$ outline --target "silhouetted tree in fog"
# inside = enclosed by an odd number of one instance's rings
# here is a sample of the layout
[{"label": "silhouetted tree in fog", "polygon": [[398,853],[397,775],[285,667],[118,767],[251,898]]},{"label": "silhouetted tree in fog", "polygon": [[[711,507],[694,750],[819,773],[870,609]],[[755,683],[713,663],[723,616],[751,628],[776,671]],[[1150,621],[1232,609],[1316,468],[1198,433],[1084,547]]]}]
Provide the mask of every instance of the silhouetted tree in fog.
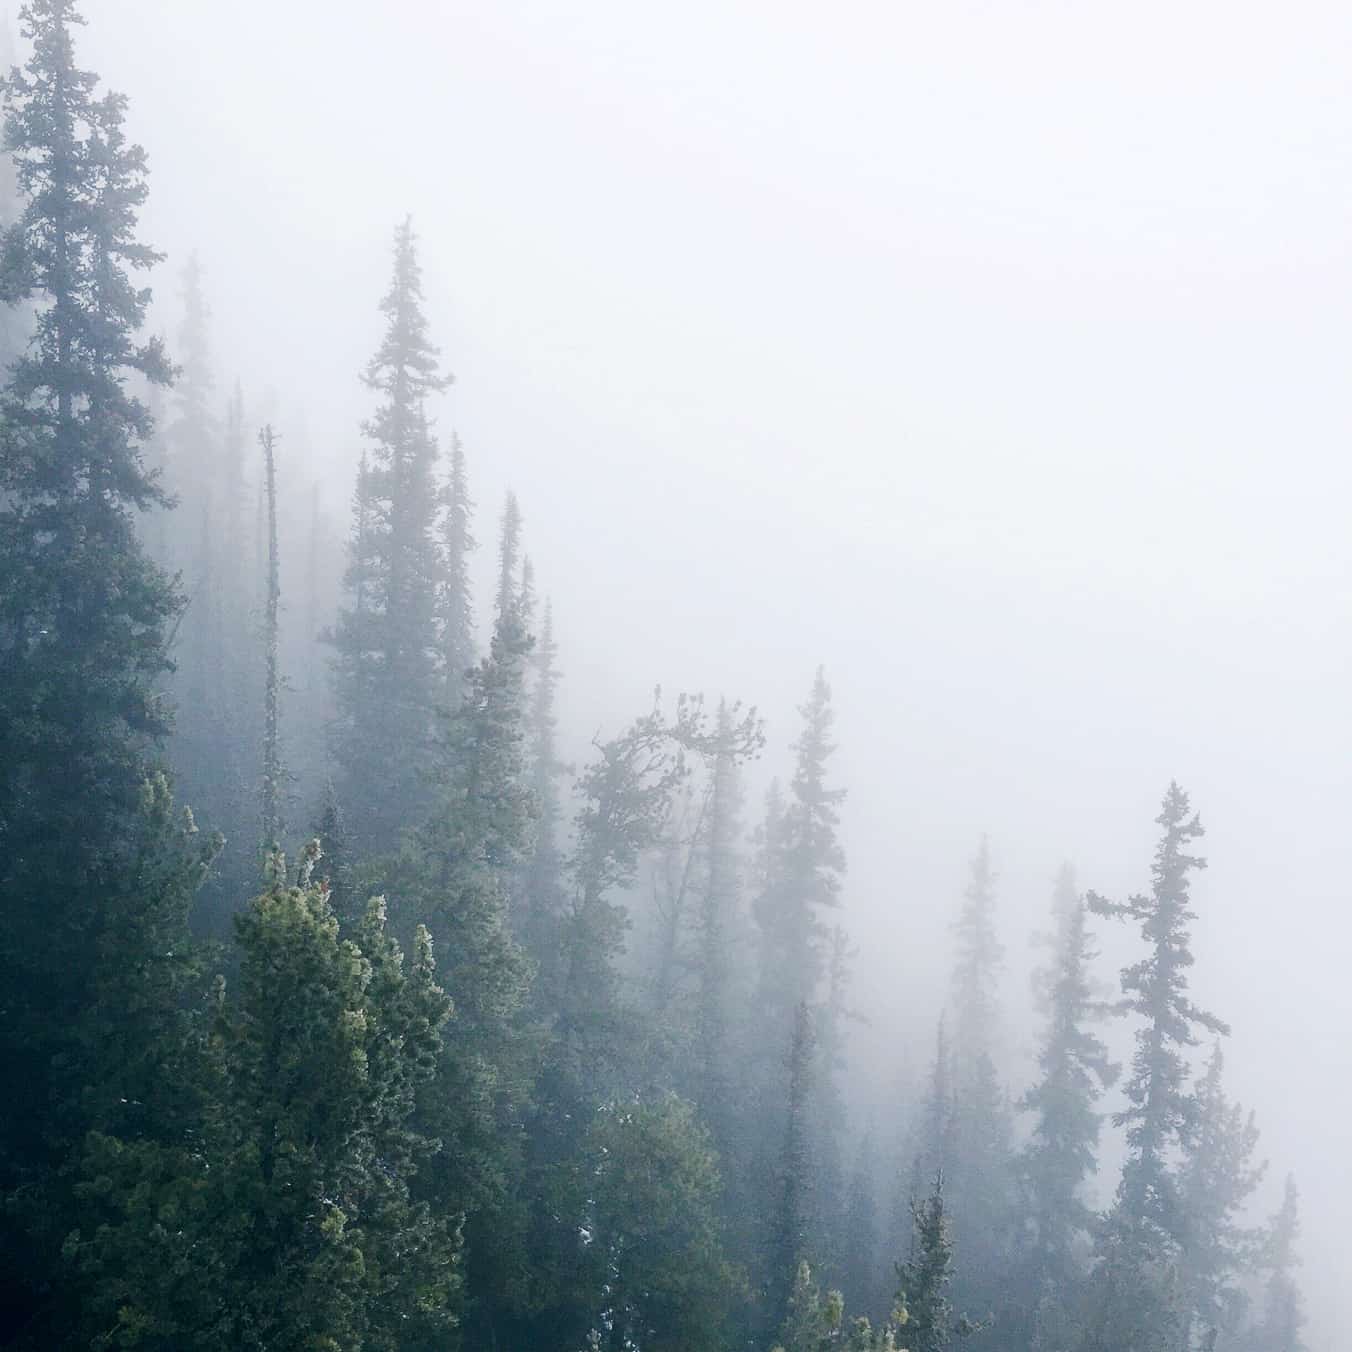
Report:
[{"label": "silhouetted tree in fog", "polygon": [[358,487],[358,502],[347,579],[350,603],[340,611],[333,637],[338,716],[333,745],[341,776],[337,785],[356,843],[364,850],[389,850],[395,843],[401,826],[421,820],[427,803],[426,783],[436,711],[443,697],[442,644],[436,624],[443,589],[442,560],[436,525],[438,495],[434,475],[437,447],[425,403],[451,383],[441,371],[422,310],[422,280],[411,222],[405,221],[395,233],[393,280],[380,306],[387,323],[384,339],[364,372],[364,383],[381,396],[381,404],[363,429],[370,446]]}]

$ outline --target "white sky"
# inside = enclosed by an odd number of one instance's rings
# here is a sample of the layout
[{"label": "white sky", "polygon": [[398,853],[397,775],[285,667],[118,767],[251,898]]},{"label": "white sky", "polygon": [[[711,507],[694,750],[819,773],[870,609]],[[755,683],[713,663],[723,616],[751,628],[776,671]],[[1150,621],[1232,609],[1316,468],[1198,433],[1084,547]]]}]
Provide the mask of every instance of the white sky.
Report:
[{"label": "white sky", "polygon": [[133,100],[131,130],[151,151],[154,190],[145,232],[178,263],[195,246],[207,265],[222,367],[302,416],[341,512],[366,400],[354,377],[375,343],[392,224],[410,210],[422,237],[432,323],[459,381],[443,413],[466,440],[485,539],[505,485],[519,490],[543,585],[556,596],[571,723],[581,735],[639,709],[651,684],[725,691],[760,703],[782,748],[815,663],[826,661],[836,688],[852,867],[847,919],[862,941],[858,998],[874,1015],[874,1056],[923,1055],[948,960],[946,925],[977,835],[990,831],[1004,878],[1013,968],[1062,856],[1075,859],[1084,884],[1115,894],[1145,886],[1158,800],[1172,775],[1188,786],[1210,827],[1197,937],[1197,991],[1233,1024],[1232,1086],[1258,1109],[1276,1182],[1292,1167],[1304,1185],[1315,1348],[1329,1348],[1352,1314],[1340,1268],[1351,1193],[1347,1161],[1352,760],[1349,756],[1349,410],[1352,8],[1330,3],[756,3],[350,3],[345,0],[91,0],[83,57]]}]

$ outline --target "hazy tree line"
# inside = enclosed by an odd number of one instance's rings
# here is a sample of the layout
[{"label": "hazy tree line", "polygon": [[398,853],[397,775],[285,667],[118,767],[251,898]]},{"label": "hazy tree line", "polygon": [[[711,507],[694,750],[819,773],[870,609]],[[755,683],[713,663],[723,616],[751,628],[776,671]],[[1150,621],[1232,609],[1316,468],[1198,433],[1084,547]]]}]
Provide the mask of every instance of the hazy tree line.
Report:
[{"label": "hazy tree line", "polygon": [[[26,1349],[671,1349],[975,1348],[1048,1352],[1299,1352],[1296,1186],[1267,1225],[1249,1217],[1262,1170],[1254,1121],[1225,1092],[1222,1021],[1189,998],[1191,885],[1201,827],[1183,790],[1168,786],[1145,891],[1122,900],[1083,891],[1067,869],[1051,890],[1036,1080],[1012,1087],[1001,1067],[997,871],[981,841],[954,922],[957,957],[927,1076],[889,1122],[849,1119],[850,967],[830,688],[822,671],[806,684],[789,781],[752,805],[743,773],[767,743],[762,719],[737,698],[655,697],[568,766],[559,753],[560,643],[515,497],[489,522],[473,499],[468,452],[434,426],[433,401],[452,379],[424,315],[417,238],[407,221],[396,229],[380,344],[363,373],[371,406],[342,549],[311,492],[278,498],[289,449],[212,354],[206,273],[188,263],[173,351],[144,332],[155,251],[137,236],[147,160],[123,135],[124,102],[77,65],[73,0],[33,0],[20,14],[31,57],[7,82],[0,486],[0,1060],[0,1342]],[[1113,985],[1096,964],[1094,927],[1120,923],[1140,932],[1139,956]],[[1092,1186],[1106,1126],[1122,1131],[1121,1178],[1105,1210]],[[492,535],[496,584],[490,613],[475,614],[472,577]],[[1135,1051],[1118,1067],[1102,1034],[1109,1018],[1130,1018]]]}]

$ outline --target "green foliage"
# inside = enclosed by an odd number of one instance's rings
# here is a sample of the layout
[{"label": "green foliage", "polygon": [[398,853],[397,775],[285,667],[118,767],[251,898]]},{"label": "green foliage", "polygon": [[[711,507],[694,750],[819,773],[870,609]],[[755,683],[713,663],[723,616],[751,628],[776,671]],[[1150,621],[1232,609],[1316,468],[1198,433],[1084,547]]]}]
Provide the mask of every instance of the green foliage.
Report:
[{"label": "green foliage", "polygon": [[912,1202],[914,1233],[911,1256],[898,1267],[898,1293],[896,1308],[904,1313],[900,1337],[908,1352],[939,1352],[948,1347],[955,1336],[966,1337],[978,1328],[964,1316],[955,1318],[948,1294],[954,1271],[954,1251],[944,1199],[943,1180],[941,1174],[928,1197]]},{"label": "green foliage", "polygon": [[[56,1171],[110,1101],[122,1098],[125,1045],[160,1005],[162,984],[185,957],[177,892],[166,892],[145,916],[135,912],[141,886],[161,866],[148,863],[145,791],[149,756],[168,723],[156,686],[168,669],[165,632],[181,606],[173,582],[145,556],[135,534],[135,514],[164,500],[142,457],[152,422],[130,379],[166,384],[171,372],[160,343],[139,338],[150,295],[134,278],[161,257],[136,239],[136,218],[147,192],[145,154],[124,139],[125,99],[97,91],[96,77],[76,65],[71,29],[81,21],[71,0],[33,0],[19,14],[33,56],[5,84],[5,145],[13,159],[24,206],[0,239],[0,298],[25,305],[33,326],[29,342],[10,367],[0,406],[0,931],[0,1053],[11,1087],[0,1110],[0,1192],[7,1200],[0,1245],[16,1261],[0,1293],[0,1328],[29,1325],[69,1297],[52,1275],[52,1246],[70,1215]],[[153,990],[140,994],[130,973],[153,975]],[[102,1028],[101,1020],[126,1014],[129,1028]],[[100,970],[109,959],[126,965],[128,974]]]},{"label": "green foliage", "polygon": [[434,477],[437,448],[425,404],[429,396],[445,389],[451,379],[441,374],[422,310],[422,282],[411,223],[406,220],[395,233],[393,280],[380,308],[386,319],[386,334],[364,373],[365,384],[382,398],[363,430],[371,447],[362,464],[346,581],[350,597],[333,632],[335,685],[339,711],[332,747],[341,772],[338,788],[356,844],[365,851],[388,851],[395,846],[401,827],[423,819],[428,804],[426,787],[436,715],[446,693],[437,611],[446,603],[443,563],[436,525],[438,498]]},{"label": "green foliage", "polygon": [[309,880],[309,860],[297,885],[285,883],[280,856],[273,856],[273,883],[237,921],[241,960],[238,998],[219,1001],[198,1048],[199,1117],[174,1140],[152,1144],[96,1132],[86,1152],[82,1196],[98,1224],[67,1239],[66,1254],[89,1283],[88,1315],[95,1349],[134,1348],[150,1352],[236,1352],[244,1348],[396,1349],[415,1336],[445,1337],[451,1329],[449,1302],[457,1283],[457,1240],[445,1222],[409,1200],[408,1181],[432,1145],[408,1127],[416,1090],[432,1076],[450,1002],[434,980],[430,939],[419,931],[410,964],[386,932],[383,900],[372,900],[352,940],[343,940],[322,886]]},{"label": "green foliage", "polygon": [[1176,1182],[1169,1166],[1170,1146],[1185,1146],[1194,1138],[1197,1106],[1187,1089],[1189,1072],[1184,1053],[1198,1042],[1196,1028],[1224,1034],[1229,1030],[1221,1020],[1194,1005],[1188,996],[1188,970],[1195,962],[1189,946],[1190,874],[1205,866],[1205,860],[1188,852],[1189,844],[1204,833],[1198,816],[1190,815],[1188,795],[1171,782],[1157,823],[1164,829],[1152,865],[1152,894],[1132,896],[1126,903],[1112,903],[1090,892],[1086,901],[1095,914],[1137,921],[1148,950],[1146,957],[1122,970],[1123,1007],[1143,1020],[1125,1090],[1128,1106],[1114,1117],[1115,1125],[1127,1127],[1128,1156],[1118,1194],[1118,1209],[1129,1224],[1152,1225],[1177,1240],[1181,1229]]},{"label": "green foliage", "polygon": [[596,1283],[594,1298],[599,1321],[610,1329],[610,1348],[638,1347],[656,1352],[692,1352],[721,1345],[731,1305],[741,1286],[724,1255],[718,1213],[719,1175],[708,1133],[698,1122],[691,1106],[672,1095],[650,1102],[641,1100],[606,1106],[591,1124],[582,1153],[591,1195],[585,1240]]},{"label": "green foliage", "polygon": [[1094,1218],[1084,1195],[1085,1185],[1095,1172],[1102,1116],[1096,1107],[1104,1089],[1115,1083],[1120,1068],[1109,1059],[1104,1043],[1090,1028],[1104,1010],[1095,997],[1089,968],[1095,956],[1084,903],[1077,893],[1068,867],[1059,876],[1053,901],[1052,954],[1047,968],[1038,975],[1046,1006],[1046,1025],[1038,1060],[1040,1077],[1020,1101],[1020,1107],[1033,1115],[1032,1135],[1018,1162],[1027,1200],[1024,1278],[1037,1305],[1036,1322],[1060,1327],[1083,1274]]}]

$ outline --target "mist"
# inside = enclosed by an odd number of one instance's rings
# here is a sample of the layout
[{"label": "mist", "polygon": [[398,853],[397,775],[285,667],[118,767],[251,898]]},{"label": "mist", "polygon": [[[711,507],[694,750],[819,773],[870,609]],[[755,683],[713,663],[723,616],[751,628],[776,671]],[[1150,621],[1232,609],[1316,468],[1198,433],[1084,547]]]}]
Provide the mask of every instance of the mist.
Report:
[{"label": "mist", "polygon": [[[264,420],[279,433],[284,744],[291,759],[288,852],[299,850],[328,775],[318,714],[333,698],[320,628],[336,623],[364,423],[377,401],[358,377],[381,342],[394,230],[412,220],[428,331],[455,383],[427,400],[443,468],[453,436],[463,447],[476,512],[471,566],[480,656],[489,647],[500,505],[514,491],[539,594],[552,602],[566,818],[577,810],[576,775],[663,690],[742,700],[765,719],[765,750],[741,770],[746,857],[770,781],[791,782],[802,707],[820,665],[830,685],[844,875],[836,911],[852,951],[842,1077],[848,1164],[863,1133],[900,1142],[926,1091],[972,854],[989,839],[1001,964],[995,1059],[1011,1102],[1034,1082],[1044,1024],[1030,987],[1059,869],[1109,900],[1149,891],[1161,796],[1177,780],[1206,825],[1192,896],[1192,996],[1227,1022],[1225,1090],[1256,1115],[1268,1171],[1243,1209],[1253,1226],[1278,1209],[1288,1171],[1300,1182],[1307,1346],[1332,1350],[1349,1315],[1340,1242],[1350,1204],[1344,1035],[1352,1016],[1344,964],[1352,775],[1345,692],[1352,667],[1348,469],[1349,255],[1352,12],[1334,4],[1165,6],[807,5],[435,4],[101,2],[77,32],[78,61],[128,98],[127,135],[149,153],[150,191],[136,233],[161,251],[147,324],[178,361],[185,263],[200,260],[217,403],[240,381],[251,441]],[[642,1004],[655,854],[623,898],[633,924],[619,967]],[[1142,948],[1132,927],[1096,918],[1094,979],[1106,999]],[[1110,1209],[1125,1145],[1105,1123],[1091,1203]],[[1122,1017],[1098,1030],[1118,1060],[1130,1060],[1137,1023]]]}]

